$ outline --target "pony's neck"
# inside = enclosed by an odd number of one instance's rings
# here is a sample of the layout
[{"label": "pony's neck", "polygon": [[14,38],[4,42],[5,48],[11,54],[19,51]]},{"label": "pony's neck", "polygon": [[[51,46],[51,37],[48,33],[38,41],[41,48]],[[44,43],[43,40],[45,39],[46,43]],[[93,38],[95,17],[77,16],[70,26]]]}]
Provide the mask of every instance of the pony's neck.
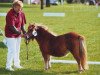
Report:
[{"label": "pony's neck", "polygon": [[44,38],[48,39],[56,36],[47,30],[43,29],[42,28],[39,32],[39,35]]},{"label": "pony's neck", "polygon": [[55,37],[55,35],[48,31],[43,29],[40,29],[36,32],[38,33],[36,39],[38,43],[43,43],[41,42],[49,40]]}]

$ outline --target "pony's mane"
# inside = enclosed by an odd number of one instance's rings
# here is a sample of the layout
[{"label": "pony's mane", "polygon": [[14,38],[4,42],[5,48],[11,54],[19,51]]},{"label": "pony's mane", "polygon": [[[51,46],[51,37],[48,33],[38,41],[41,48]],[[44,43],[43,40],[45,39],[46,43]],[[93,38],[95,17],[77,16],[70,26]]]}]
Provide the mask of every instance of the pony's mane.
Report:
[{"label": "pony's mane", "polygon": [[56,36],[56,35],[58,35],[53,32],[45,25],[37,23],[35,23],[35,26],[38,26],[36,27],[41,28],[50,33]]},{"label": "pony's mane", "polygon": [[35,23],[35,26],[39,27],[45,30],[48,30],[48,27],[45,25],[39,23]]}]

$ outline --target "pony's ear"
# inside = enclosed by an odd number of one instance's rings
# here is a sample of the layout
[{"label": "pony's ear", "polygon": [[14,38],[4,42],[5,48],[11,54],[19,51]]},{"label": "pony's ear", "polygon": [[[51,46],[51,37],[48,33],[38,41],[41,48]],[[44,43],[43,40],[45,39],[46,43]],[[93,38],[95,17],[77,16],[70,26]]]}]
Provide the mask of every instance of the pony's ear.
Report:
[{"label": "pony's ear", "polygon": [[40,28],[37,26],[35,26],[36,31],[38,29]]},{"label": "pony's ear", "polygon": [[28,30],[29,30],[33,29],[33,25],[30,23],[29,22]]},{"label": "pony's ear", "polygon": [[31,24],[35,27],[35,25],[36,23]]}]

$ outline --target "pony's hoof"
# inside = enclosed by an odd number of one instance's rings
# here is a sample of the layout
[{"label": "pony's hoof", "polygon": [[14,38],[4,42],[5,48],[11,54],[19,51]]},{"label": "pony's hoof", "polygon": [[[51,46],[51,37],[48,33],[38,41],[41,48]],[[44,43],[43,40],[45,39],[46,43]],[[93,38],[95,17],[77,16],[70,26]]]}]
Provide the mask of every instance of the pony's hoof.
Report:
[{"label": "pony's hoof", "polygon": [[84,68],[84,70],[89,70],[89,67],[85,67],[87,68]]},{"label": "pony's hoof", "polygon": [[79,71],[80,75],[82,72],[83,71]]},{"label": "pony's hoof", "polygon": [[84,70],[79,70],[79,74],[80,73],[84,72]]},{"label": "pony's hoof", "polygon": [[50,69],[52,67],[50,66],[47,68]]},{"label": "pony's hoof", "polygon": [[47,68],[50,69],[52,67]]},{"label": "pony's hoof", "polygon": [[43,69],[46,70],[48,70],[48,68]]}]

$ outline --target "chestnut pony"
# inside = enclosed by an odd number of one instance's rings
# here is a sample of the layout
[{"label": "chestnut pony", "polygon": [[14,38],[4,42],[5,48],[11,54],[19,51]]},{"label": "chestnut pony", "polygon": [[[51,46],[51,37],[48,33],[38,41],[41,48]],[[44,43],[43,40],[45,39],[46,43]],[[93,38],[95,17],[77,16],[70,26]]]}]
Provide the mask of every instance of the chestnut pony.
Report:
[{"label": "chestnut pony", "polygon": [[83,71],[84,70],[88,69],[87,58],[87,51],[85,45],[85,41],[84,37],[74,32],[64,33],[66,34],[56,36],[49,31],[44,27],[40,25],[40,26],[35,24],[31,24],[30,26],[29,24],[28,31],[26,34],[28,39],[26,40],[29,41],[31,39],[35,39],[39,45],[39,47],[41,51],[42,55],[44,59],[45,67],[46,70],[50,68],[51,66],[50,60],[50,56],[52,56],[59,57],[64,56],[68,53],[71,52],[71,53],[77,62],[78,64],[79,72]]}]

